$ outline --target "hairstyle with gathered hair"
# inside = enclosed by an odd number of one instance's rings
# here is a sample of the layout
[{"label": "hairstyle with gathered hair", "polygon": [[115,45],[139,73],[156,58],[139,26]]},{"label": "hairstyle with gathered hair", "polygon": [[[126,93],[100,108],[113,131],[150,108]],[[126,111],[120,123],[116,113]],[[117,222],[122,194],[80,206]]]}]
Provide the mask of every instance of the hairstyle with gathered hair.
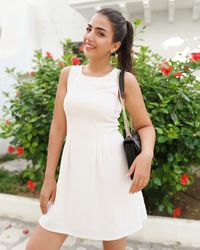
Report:
[{"label": "hairstyle with gathered hair", "polygon": [[95,13],[101,14],[107,17],[111,24],[113,31],[114,35],[113,36],[112,42],[121,42],[121,45],[117,51],[111,55],[115,55],[115,53],[118,55],[118,61],[120,69],[133,73],[134,73],[132,59],[133,61],[132,55],[133,37],[134,33],[133,28],[131,23],[125,19],[123,15],[118,11],[114,9],[110,8],[103,8],[99,10]]}]

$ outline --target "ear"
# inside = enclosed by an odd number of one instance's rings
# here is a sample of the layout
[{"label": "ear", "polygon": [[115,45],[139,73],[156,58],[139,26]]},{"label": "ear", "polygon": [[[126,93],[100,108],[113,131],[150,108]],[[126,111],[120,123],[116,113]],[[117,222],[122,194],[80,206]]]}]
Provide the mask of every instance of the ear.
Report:
[{"label": "ear", "polygon": [[113,53],[118,50],[121,45],[121,42],[115,42],[115,44],[114,42],[111,50],[111,53]]}]

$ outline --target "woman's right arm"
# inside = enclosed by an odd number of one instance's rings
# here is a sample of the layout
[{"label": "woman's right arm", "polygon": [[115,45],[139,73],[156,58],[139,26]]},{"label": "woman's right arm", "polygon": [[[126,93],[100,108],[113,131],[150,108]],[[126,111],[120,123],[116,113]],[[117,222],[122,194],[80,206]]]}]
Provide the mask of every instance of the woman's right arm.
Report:
[{"label": "woman's right arm", "polygon": [[59,77],[59,81],[58,85],[55,99],[53,117],[51,123],[49,135],[48,147],[47,160],[45,172],[45,176],[42,188],[40,194],[40,206],[43,214],[47,212],[47,204],[50,199],[54,203],[56,192],[56,184],[55,173],[56,169],[59,159],[63,143],[67,133],[67,129],[66,116],[63,107],[64,98],[67,92],[67,82],[70,69],[70,66],[63,68]]}]

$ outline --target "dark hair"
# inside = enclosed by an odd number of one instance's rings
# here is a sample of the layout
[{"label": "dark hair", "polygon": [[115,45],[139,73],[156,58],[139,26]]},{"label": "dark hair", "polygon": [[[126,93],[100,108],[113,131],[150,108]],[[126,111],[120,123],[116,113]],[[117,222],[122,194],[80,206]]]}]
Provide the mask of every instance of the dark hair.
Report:
[{"label": "dark hair", "polygon": [[121,45],[119,49],[115,52],[118,56],[118,61],[120,69],[128,71],[132,73],[133,73],[132,56],[133,37],[134,33],[133,28],[131,23],[125,19],[123,15],[118,11],[114,9],[110,8],[103,8],[99,10],[95,13],[101,14],[107,17],[110,22],[113,29],[113,33],[114,33],[112,42],[121,42]]}]

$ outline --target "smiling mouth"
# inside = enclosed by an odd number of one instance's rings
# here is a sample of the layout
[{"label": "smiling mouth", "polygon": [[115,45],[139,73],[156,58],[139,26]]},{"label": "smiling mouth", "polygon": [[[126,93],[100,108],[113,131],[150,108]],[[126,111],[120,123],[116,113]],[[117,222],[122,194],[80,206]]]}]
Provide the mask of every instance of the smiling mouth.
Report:
[{"label": "smiling mouth", "polygon": [[95,49],[96,47],[86,43],[85,46],[86,49]]}]

